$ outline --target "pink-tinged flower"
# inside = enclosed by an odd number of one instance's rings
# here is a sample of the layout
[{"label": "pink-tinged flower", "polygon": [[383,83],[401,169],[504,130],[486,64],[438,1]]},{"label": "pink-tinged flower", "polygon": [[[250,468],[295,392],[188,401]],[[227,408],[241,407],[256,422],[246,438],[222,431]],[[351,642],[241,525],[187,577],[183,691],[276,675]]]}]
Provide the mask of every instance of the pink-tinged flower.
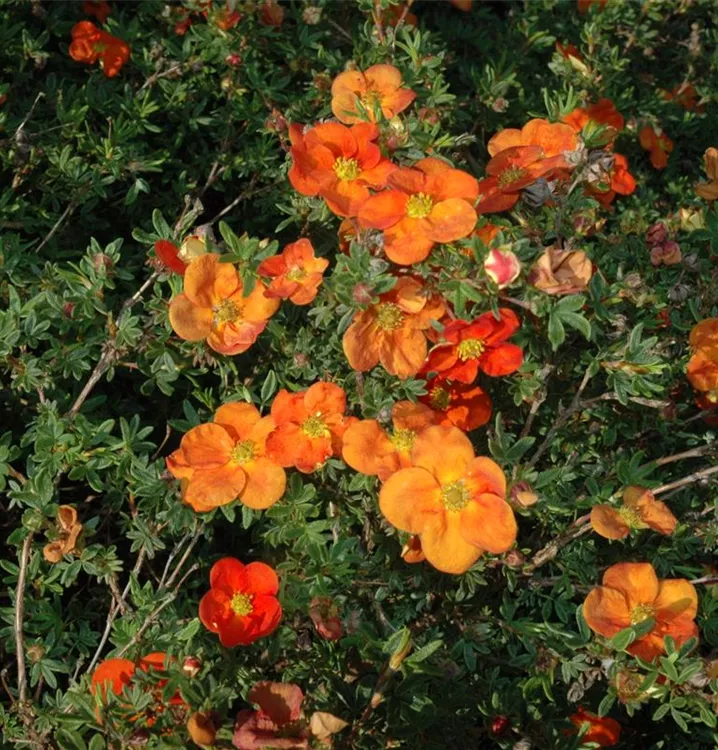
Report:
[{"label": "pink-tinged flower", "polygon": [[511,250],[500,248],[492,248],[484,262],[484,269],[488,277],[501,289],[509,286],[519,277],[521,270],[521,264],[518,258]]}]

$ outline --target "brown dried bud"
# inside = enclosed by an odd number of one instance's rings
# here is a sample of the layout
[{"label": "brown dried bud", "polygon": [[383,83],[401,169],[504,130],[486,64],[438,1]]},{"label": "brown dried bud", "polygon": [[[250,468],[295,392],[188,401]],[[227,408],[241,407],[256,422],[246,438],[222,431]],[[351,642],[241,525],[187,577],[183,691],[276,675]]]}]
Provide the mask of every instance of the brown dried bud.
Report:
[{"label": "brown dried bud", "polygon": [[26,653],[32,663],[38,663],[42,659],[46,652],[46,650],[44,646],[40,644],[33,644],[26,649]]},{"label": "brown dried bud", "polygon": [[63,313],[66,317],[71,318],[76,304],[70,302],[66,302],[63,306]]},{"label": "brown dried bud", "polygon": [[232,67],[238,67],[242,62],[242,57],[234,52],[230,54],[225,57],[225,62]]},{"label": "brown dried bud", "polygon": [[359,282],[354,288],[352,294],[353,299],[360,305],[368,305],[372,300],[372,292],[369,286]]},{"label": "brown dried bud", "polygon": [[648,229],[645,236],[646,242],[649,246],[660,245],[666,241],[668,235],[666,225],[662,222],[657,222]]},{"label": "brown dried bud", "polygon": [[302,16],[304,22],[308,25],[316,25],[320,23],[322,15],[322,8],[315,6],[309,6],[304,9]]},{"label": "brown dried bud", "polygon": [[509,105],[509,101],[502,97],[497,97],[492,104],[492,110],[499,113],[505,112]]},{"label": "brown dried bud", "polygon": [[111,258],[103,253],[98,253],[93,256],[93,265],[96,271],[109,270],[113,267],[113,262]]},{"label": "brown dried bud", "polygon": [[520,507],[529,507],[535,504],[538,500],[538,495],[533,491],[528,483],[524,481],[519,481],[511,487],[510,499],[512,503]]}]

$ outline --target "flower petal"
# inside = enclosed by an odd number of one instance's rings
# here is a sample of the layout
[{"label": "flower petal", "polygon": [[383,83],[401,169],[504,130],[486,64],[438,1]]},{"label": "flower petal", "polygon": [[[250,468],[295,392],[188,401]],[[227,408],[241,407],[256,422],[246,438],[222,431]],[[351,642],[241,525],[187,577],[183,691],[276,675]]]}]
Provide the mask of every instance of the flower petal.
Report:
[{"label": "flower petal", "polygon": [[612,588],[622,593],[625,597],[628,607],[632,609],[639,604],[653,603],[659,592],[659,583],[653,566],[649,563],[630,563],[619,563],[608,568],[605,572],[603,578],[603,586]]},{"label": "flower petal", "polygon": [[359,210],[357,217],[360,225],[364,228],[386,229],[396,223],[405,216],[406,205],[408,198],[407,194],[399,190],[391,189],[376,194],[365,201]]},{"label": "flower petal", "polygon": [[169,318],[172,329],[179,337],[187,341],[199,341],[204,339],[211,333],[212,311],[210,307],[198,307],[190,301],[186,294],[182,293],[172,299],[169,306]]},{"label": "flower petal", "polygon": [[188,266],[184,278],[184,293],[191,302],[199,307],[211,308],[221,301],[228,298],[238,290],[240,283],[236,269],[231,263],[219,263],[219,255],[209,253],[193,259]]},{"label": "flower petal", "polygon": [[523,361],[523,352],[521,348],[515,344],[505,343],[493,348],[488,349],[485,353],[479,360],[479,367],[485,374],[494,377],[504,376],[514,373],[520,368]]},{"label": "flower petal", "polygon": [[448,243],[468,236],[474,230],[477,220],[476,212],[470,203],[460,198],[449,198],[434,205],[430,214],[427,219],[429,226],[429,237],[437,243]]},{"label": "flower petal", "polygon": [[623,593],[615,589],[601,586],[591,590],[583,604],[583,614],[586,622],[593,631],[605,637],[611,637],[631,624],[630,608]]},{"label": "flower petal", "polygon": [[440,488],[435,478],[427,471],[421,468],[406,468],[392,474],[383,485],[379,495],[379,504],[382,514],[392,525],[401,530],[420,535],[429,515],[441,511]]},{"label": "flower petal", "polygon": [[181,446],[185,460],[194,469],[203,468],[217,468],[226,464],[229,459],[234,443],[231,436],[222,426],[215,424],[203,424],[193,428],[182,437]]},{"label": "flower petal", "polygon": [[184,495],[185,502],[192,506],[196,505],[203,508],[213,508],[228,504],[238,498],[246,483],[246,473],[242,467],[230,464],[217,468],[196,470],[189,479]]},{"label": "flower petal", "polygon": [[286,487],[286,474],[283,468],[270,459],[260,457],[250,462],[243,467],[247,476],[247,482],[240,496],[241,502],[248,507],[254,509],[266,509],[279,501],[284,494]]},{"label": "flower petal", "polygon": [[616,509],[607,505],[597,505],[592,508],[590,516],[590,523],[595,532],[604,538],[617,540],[625,538],[630,534],[630,528],[620,515]]},{"label": "flower petal", "polygon": [[466,474],[475,457],[473,447],[467,436],[460,430],[454,427],[437,426],[430,426],[416,438],[411,454],[412,464],[429,472],[442,485],[451,483],[463,478]]},{"label": "flower petal", "polygon": [[253,429],[261,418],[260,411],[252,404],[244,402],[231,402],[220,407],[215,414],[214,419],[214,424],[220,425],[231,437],[235,442],[249,439]]},{"label": "flower petal", "polygon": [[664,622],[670,622],[678,617],[686,617],[692,619],[697,615],[698,599],[696,589],[687,579],[667,579],[659,582],[658,594],[654,602],[657,620]]},{"label": "flower petal", "polygon": [[497,495],[489,494],[481,494],[473,499],[460,513],[460,528],[463,539],[470,544],[474,545],[494,554],[499,554],[505,552],[512,547],[516,540],[517,532],[517,525],[513,511],[507,502]]},{"label": "flower petal", "polygon": [[453,574],[461,574],[467,571],[483,554],[483,549],[467,542],[462,535],[461,522],[461,513],[442,513],[428,517],[421,537],[422,549],[428,562],[440,571]]}]

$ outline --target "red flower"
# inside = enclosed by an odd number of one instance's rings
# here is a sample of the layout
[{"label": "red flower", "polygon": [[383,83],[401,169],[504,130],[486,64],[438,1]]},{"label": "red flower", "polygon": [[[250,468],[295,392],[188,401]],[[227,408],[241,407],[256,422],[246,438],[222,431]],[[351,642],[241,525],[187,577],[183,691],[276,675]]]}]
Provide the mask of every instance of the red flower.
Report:
[{"label": "red flower", "polygon": [[130,48],[124,41],[96,27],[92,22],[82,21],[74,25],[71,31],[72,41],[69,48],[70,57],[76,61],[91,64],[99,61],[105,76],[109,78],[117,75],[123,66],[130,58]]},{"label": "red flower", "polygon": [[580,730],[587,723],[589,727],[581,739],[583,743],[593,742],[602,747],[609,747],[617,744],[620,738],[621,730],[621,726],[616,720],[606,717],[600,717],[597,715],[586,711],[583,707],[579,707],[578,712],[570,717],[571,722]]},{"label": "red flower", "polygon": [[611,204],[617,194],[626,196],[631,194],[635,191],[636,185],[635,179],[628,169],[628,162],[625,156],[615,153],[613,156],[613,166],[610,173],[610,186],[607,190],[601,191],[595,186],[590,186],[586,188],[586,192],[600,202],[603,206],[607,206]]},{"label": "red flower", "polygon": [[453,382],[440,377],[436,377],[427,381],[426,386],[427,394],[419,397],[419,401],[433,409],[438,418],[438,424],[445,426],[454,426],[465,432],[469,432],[487,423],[492,413],[492,404],[488,395],[479,386],[457,382]]},{"label": "red flower", "polygon": [[101,24],[104,24],[111,11],[110,6],[106,0],[85,0],[82,7],[83,13],[86,15],[95,17]]},{"label": "red flower", "polygon": [[442,335],[446,342],[438,345],[430,353],[422,369],[422,373],[436,372],[445,378],[465,383],[473,383],[479,370],[492,377],[511,374],[521,366],[523,359],[522,349],[514,344],[506,343],[507,339],[517,331],[520,326],[520,321],[514,312],[507,308],[500,308],[500,319],[496,320],[492,312],[484,313],[472,322],[459,320],[453,321],[446,326]]},{"label": "red flower", "polygon": [[274,570],[264,563],[256,562],[245,565],[235,558],[227,557],[216,562],[210,572],[210,591],[202,597],[199,607],[199,617],[207,629],[218,634],[222,645],[229,647],[249,644],[272,633],[280,623],[282,616],[282,608],[276,597],[279,587],[278,579]]}]

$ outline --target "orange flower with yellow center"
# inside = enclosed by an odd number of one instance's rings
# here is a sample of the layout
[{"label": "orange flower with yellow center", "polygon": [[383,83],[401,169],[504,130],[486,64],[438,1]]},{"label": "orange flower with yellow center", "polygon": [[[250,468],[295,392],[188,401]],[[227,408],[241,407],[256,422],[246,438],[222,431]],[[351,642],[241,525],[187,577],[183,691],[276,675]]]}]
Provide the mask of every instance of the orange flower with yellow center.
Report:
[{"label": "orange flower with yellow center", "polygon": [[296,305],[308,305],[315,299],[323,279],[323,274],[330,263],[326,258],[316,258],[313,246],[308,239],[303,238],[286,246],[281,254],[263,260],[257,270],[258,274],[272,279],[265,293],[268,298],[288,299]]},{"label": "orange flower with yellow center", "polygon": [[345,417],[346,396],[342,388],[332,383],[318,382],[305,391],[292,394],[283,388],[276,396],[270,411],[277,428],[267,438],[267,452],[270,457],[284,467],[294,467],[305,473],[312,473],[330,457],[341,453],[343,433],[355,419]]},{"label": "orange flower with yellow center", "polygon": [[361,227],[383,230],[385,255],[393,262],[402,265],[411,265],[425,260],[436,244],[453,242],[471,234],[476,224],[477,215],[473,205],[478,196],[478,183],[474,177],[435,158],[425,158],[416,163],[413,168],[397,168],[388,178],[389,189],[373,195],[360,207],[358,218]]},{"label": "orange flower with yellow center", "polygon": [[698,602],[695,587],[686,579],[675,579],[659,580],[652,565],[648,563],[620,563],[607,568],[603,577],[603,585],[591,590],[583,605],[584,618],[591,629],[604,637],[611,638],[624,629],[652,618],[655,624],[650,632],[636,640],[626,648],[629,653],[649,661],[664,653],[664,636],[672,636],[678,648],[688,640],[698,635],[698,629],[694,621]]},{"label": "orange flower with yellow center", "polygon": [[487,423],[492,413],[492,402],[484,390],[478,386],[449,380],[439,377],[435,377],[426,382],[427,394],[419,398],[420,402],[424,403],[433,410],[440,425],[447,426],[454,426],[465,432],[469,432]]},{"label": "orange flower with yellow center", "polygon": [[431,322],[440,319],[445,311],[445,302],[437,295],[429,294],[418,280],[403,276],[389,292],[380,296],[378,303],[356,313],[352,322],[343,337],[343,348],[351,367],[358,371],[368,371],[380,363],[391,374],[403,379],[417,374],[426,358],[427,348],[426,332],[431,326]]},{"label": "orange flower with yellow center", "polygon": [[459,574],[468,570],[485,551],[497,554],[507,551],[516,541],[517,527],[513,512],[505,499],[506,487],[505,477],[499,466],[487,457],[475,457],[471,443],[464,433],[453,427],[430,426],[416,438],[411,453],[411,467],[402,469],[390,476],[381,489],[379,500],[380,508],[386,519],[397,528],[420,537],[423,552],[430,563],[443,572]]},{"label": "orange flower with yellow center", "polygon": [[228,263],[220,263],[217,254],[206,254],[193,259],[186,270],[184,278],[184,291],[170,302],[169,317],[173,330],[182,338],[189,341],[199,341],[205,339],[212,349],[222,354],[234,355],[246,351],[255,341],[266,326],[268,320],[279,307],[280,300],[265,297],[266,286],[258,281],[250,294],[244,297],[242,282],[235,267]]},{"label": "orange flower with yellow center", "polygon": [[406,401],[399,401],[394,404],[392,411],[393,433],[388,434],[376,420],[362,420],[351,425],[344,434],[343,439],[342,457],[347,464],[360,473],[377,477],[383,481],[400,469],[409,467],[411,463],[410,454],[416,438],[424,428],[436,423],[436,418],[432,410],[423,404]]},{"label": "orange flower with yellow center", "polygon": [[215,415],[213,423],[196,426],[183,436],[179,449],[167,458],[168,471],[183,484],[183,500],[198,512],[205,512],[239,499],[246,506],[255,509],[265,509],[278,501],[284,493],[286,482],[284,469],[266,456],[266,439],[275,426],[271,417],[262,417],[253,404],[234,402],[222,406]]},{"label": "orange flower with yellow center", "polygon": [[597,505],[592,508],[590,520],[593,529],[600,535],[609,539],[622,539],[628,536],[632,530],[650,528],[664,535],[669,535],[674,532],[677,522],[675,517],[664,503],[656,499],[652,492],[645,488],[633,486],[626,488],[623,494],[623,504],[619,509],[608,505]]},{"label": "orange flower with yellow center", "polygon": [[[402,73],[392,65],[379,64],[370,67],[364,72],[353,70],[339,74],[332,83],[331,91],[332,99],[331,106],[334,116],[341,122],[347,124],[359,123],[367,119],[372,123],[376,120],[375,107],[379,108],[383,116],[388,120],[403,111],[414,101],[416,94],[410,89],[402,87]],[[359,105],[365,111],[360,112]]]}]

